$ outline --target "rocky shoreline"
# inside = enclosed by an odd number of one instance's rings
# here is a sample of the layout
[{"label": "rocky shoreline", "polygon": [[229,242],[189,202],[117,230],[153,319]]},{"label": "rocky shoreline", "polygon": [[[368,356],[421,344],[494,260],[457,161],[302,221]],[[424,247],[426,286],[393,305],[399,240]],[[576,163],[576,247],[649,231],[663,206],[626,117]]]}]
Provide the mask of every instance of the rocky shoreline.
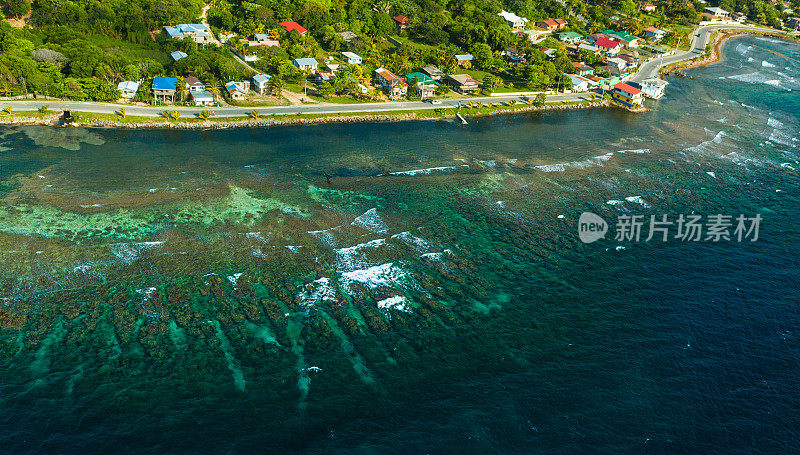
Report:
[{"label": "rocky shoreline", "polygon": [[98,128],[120,128],[137,129],[160,128],[185,129],[215,129],[244,128],[331,123],[350,123],[422,120],[431,120],[454,117],[457,111],[464,117],[476,117],[512,113],[585,109],[611,106],[611,103],[602,98],[587,104],[557,104],[542,106],[532,106],[499,108],[490,112],[478,112],[472,113],[466,108],[459,111],[453,110],[452,115],[446,109],[442,114],[430,115],[423,111],[419,113],[385,114],[369,114],[351,115],[333,114],[314,117],[286,116],[282,118],[274,117],[208,121],[183,121],[155,120],[151,122],[125,122],[90,118],[83,121],[75,121],[65,125],[61,120],[61,113],[38,118],[13,117],[7,118],[0,116],[0,125],[31,125],[68,126]]}]

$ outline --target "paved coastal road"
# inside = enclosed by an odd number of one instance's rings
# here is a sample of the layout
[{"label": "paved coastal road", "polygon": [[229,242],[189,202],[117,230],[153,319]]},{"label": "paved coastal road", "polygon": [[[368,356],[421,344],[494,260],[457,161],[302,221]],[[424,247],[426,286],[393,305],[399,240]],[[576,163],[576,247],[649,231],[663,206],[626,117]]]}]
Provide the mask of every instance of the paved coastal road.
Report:
[{"label": "paved coastal road", "polygon": [[661,68],[667,65],[685,60],[688,60],[703,55],[707,44],[708,44],[711,33],[721,29],[775,31],[774,29],[750,26],[739,24],[715,24],[698,27],[692,36],[691,47],[689,51],[683,51],[670,56],[653,59],[642,64],[639,71],[630,79],[635,82],[639,82],[656,76]]},{"label": "paved coastal road", "polygon": [[[443,100],[441,105],[433,106],[429,103],[417,102],[392,102],[349,104],[339,104],[327,103],[298,106],[202,108],[184,107],[157,107],[133,106],[104,103],[45,100],[28,100],[0,101],[0,107],[11,106],[14,110],[25,111],[36,110],[45,105],[51,110],[68,110],[82,112],[114,114],[123,106],[128,114],[134,116],[158,117],[165,109],[178,110],[184,118],[196,117],[202,110],[210,110],[214,117],[239,117],[248,115],[255,108],[263,115],[325,114],[342,113],[352,114],[430,109],[434,107],[441,108],[457,108],[459,103],[478,102],[504,102],[510,100],[521,100],[521,96],[493,96],[454,100]],[[636,82],[656,76],[660,68],[671,63],[690,59],[703,54],[710,35],[714,30],[725,29],[776,31],[772,29],[734,24],[715,24],[698,27],[693,36],[691,50],[644,63],[632,80]],[[590,100],[592,95],[588,93],[548,95],[547,102],[553,102]]]},{"label": "paved coastal road", "polygon": [[[12,106],[14,110],[23,111],[37,110],[40,106],[46,106],[51,110],[67,110],[81,112],[114,114],[123,106],[126,110],[126,115],[137,116],[158,117],[165,109],[178,110],[183,118],[195,117],[203,110],[210,110],[214,117],[237,117],[246,116],[255,109],[262,115],[324,114],[343,113],[352,114],[431,109],[436,108],[455,108],[462,102],[465,106],[469,101],[478,102],[504,102],[510,100],[521,100],[520,96],[494,96],[472,98],[457,100],[444,100],[440,106],[422,102],[391,102],[348,104],[319,104],[298,106],[202,108],[186,107],[157,107],[133,106],[103,103],[42,100],[8,101],[0,102],[0,107]],[[547,95],[547,102],[576,101],[591,100],[592,93],[576,93],[570,94]]]}]

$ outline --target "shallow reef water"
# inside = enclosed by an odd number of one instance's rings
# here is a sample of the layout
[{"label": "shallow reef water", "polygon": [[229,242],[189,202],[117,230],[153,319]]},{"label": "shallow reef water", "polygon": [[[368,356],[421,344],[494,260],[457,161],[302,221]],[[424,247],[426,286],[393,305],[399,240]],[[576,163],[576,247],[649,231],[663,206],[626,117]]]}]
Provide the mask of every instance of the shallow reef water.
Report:
[{"label": "shallow reef water", "polygon": [[[0,452],[235,453],[789,453],[800,444],[790,429],[797,417],[798,303],[800,104],[790,91],[730,75],[783,69],[767,49],[798,56],[798,46],[749,37],[732,41],[721,64],[694,70],[692,80],[669,79],[668,95],[644,115],[606,109],[474,118],[467,127],[444,121],[312,126],[213,131],[6,129],[0,135],[0,394]],[[762,233],[758,242],[617,241],[612,235],[618,215],[761,214]],[[589,210],[609,221],[612,232],[597,243],[583,244],[577,234],[578,217]]]}]

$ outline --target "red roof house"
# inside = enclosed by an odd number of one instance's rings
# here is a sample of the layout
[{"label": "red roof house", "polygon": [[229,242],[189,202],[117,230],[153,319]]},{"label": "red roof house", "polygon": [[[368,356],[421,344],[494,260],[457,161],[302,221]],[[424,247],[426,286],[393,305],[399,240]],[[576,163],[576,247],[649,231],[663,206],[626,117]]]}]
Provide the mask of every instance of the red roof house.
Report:
[{"label": "red roof house", "polygon": [[619,50],[619,42],[604,37],[600,37],[596,39],[594,45],[603,50],[609,52],[614,53]]},{"label": "red roof house", "polygon": [[398,30],[406,29],[409,23],[409,19],[403,15],[399,15],[392,18],[395,22],[395,24]]},{"label": "red roof house", "polygon": [[281,22],[280,25],[284,27],[288,33],[294,30],[295,30],[302,35],[306,33],[307,31],[306,29],[297,23],[293,21],[287,21],[285,22]]}]

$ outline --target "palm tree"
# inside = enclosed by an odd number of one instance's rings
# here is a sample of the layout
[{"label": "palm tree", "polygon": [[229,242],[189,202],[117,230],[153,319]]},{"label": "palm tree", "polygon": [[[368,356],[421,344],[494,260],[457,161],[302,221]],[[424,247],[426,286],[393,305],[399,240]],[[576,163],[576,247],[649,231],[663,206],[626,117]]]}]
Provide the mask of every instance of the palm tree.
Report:
[{"label": "palm tree", "polygon": [[172,119],[177,120],[180,118],[180,112],[176,110],[172,110],[174,111],[171,111],[170,116]]},{"label": "palm tree", "polygon": [[259,111],[254,109],[255,110],[251,111],[249,115],[254,119],[258,119],[260,116],[260,115]]},{"label": "palm tree", "polygon": [[123,107],[118,110],[118,115],[119,115],[124,119],[126,116],[126,109]]},{"label": "palm tree", "polygon": [[186,92],[186,84],[184,80],[184,78],[179,76],[178,78],[177,76],[176,87],[176,98],[180,101],[182,101]]},{"label": "palm tree", "polygon": [[221,92],[221,88],[219,80],[212,76],[207,80],[206,84],[206,90],[210,92],[214,98],[215,104],[217,101],[217,97]]},{"label": "palm tree", "polygon": [[38,110],[40,113],[44,114],[48,111],[48,107],[46,105],[42,105]]},{"label": "palm tree", "polygon": [[13,114],[13,108],[10,106],[8,106],[4,108],[3,111],[10,115]]},{"label": "palm tree", "polygon": [[198,115],[199,118],[203,120],[207,120],[209,119],[211,115],[210,111],[206,110],[202,110]]}]

